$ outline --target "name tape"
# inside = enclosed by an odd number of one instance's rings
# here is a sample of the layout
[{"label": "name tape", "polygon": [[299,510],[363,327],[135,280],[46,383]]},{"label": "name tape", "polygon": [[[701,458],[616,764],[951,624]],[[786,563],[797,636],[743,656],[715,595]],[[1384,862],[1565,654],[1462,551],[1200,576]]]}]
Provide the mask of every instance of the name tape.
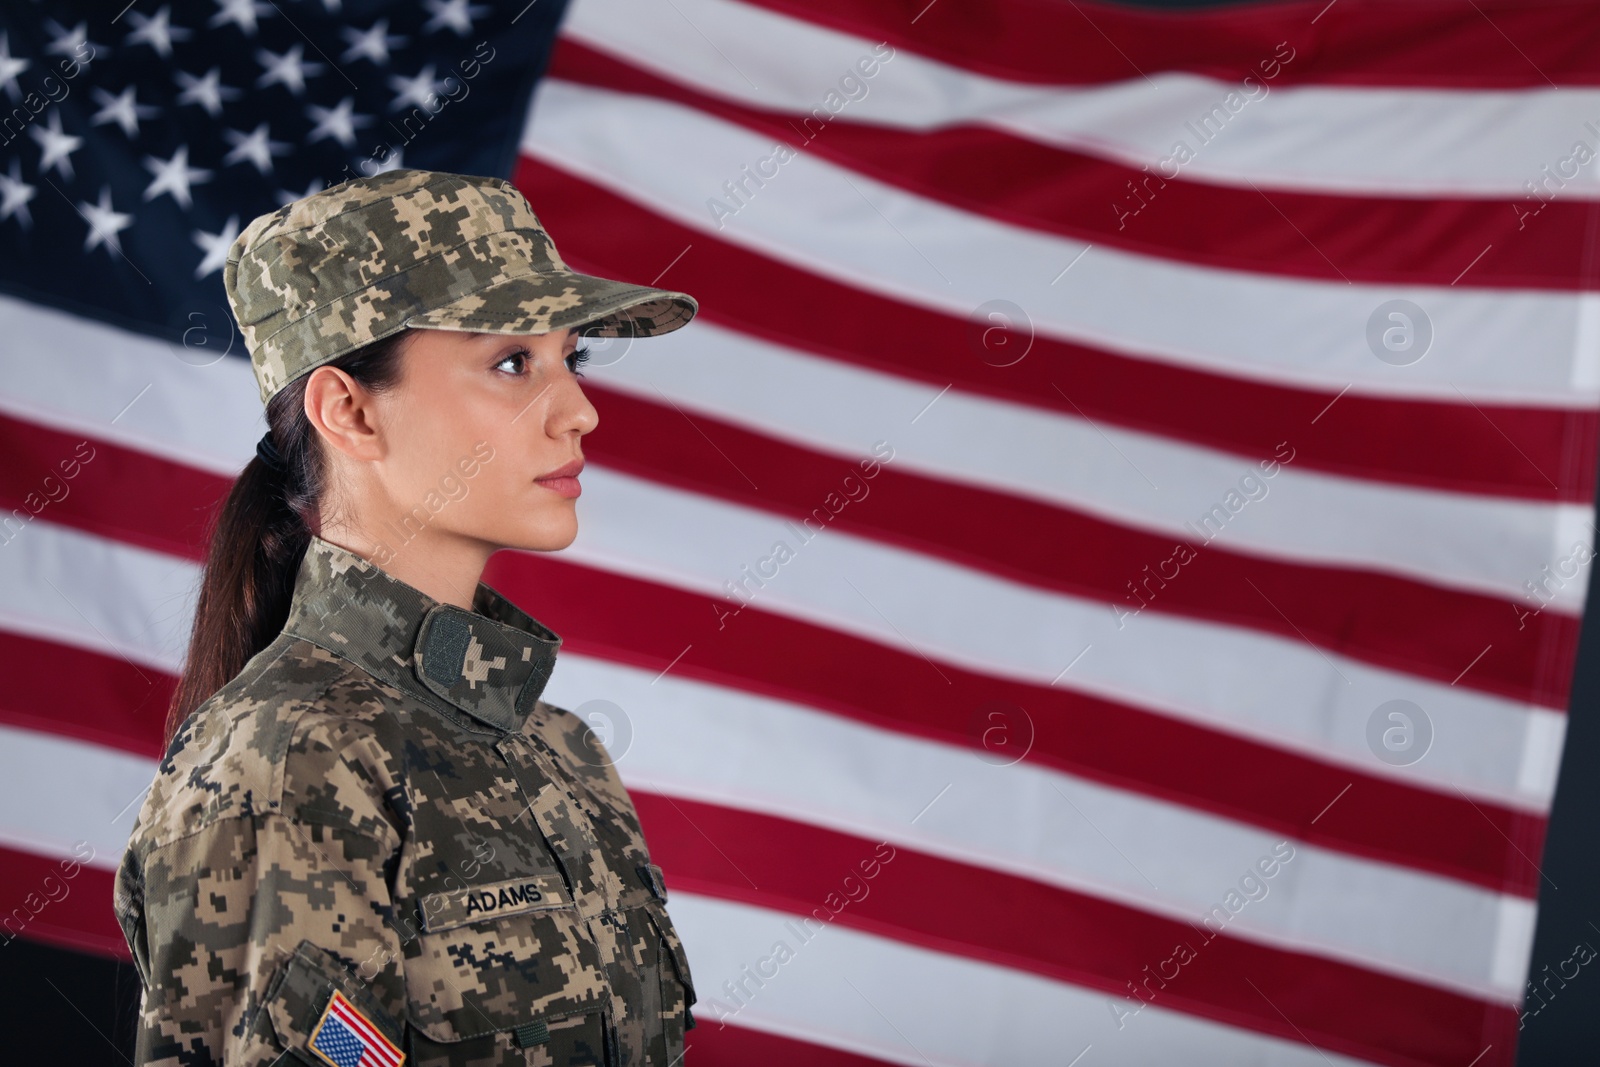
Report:
[{"label": "name tape", "polygon": [[469,922],[489,921],[507,915],[568,906],[571,901],[560,873],[552,873],[522,877],[424,895],[421,899],[423,928],[430,932]]}]

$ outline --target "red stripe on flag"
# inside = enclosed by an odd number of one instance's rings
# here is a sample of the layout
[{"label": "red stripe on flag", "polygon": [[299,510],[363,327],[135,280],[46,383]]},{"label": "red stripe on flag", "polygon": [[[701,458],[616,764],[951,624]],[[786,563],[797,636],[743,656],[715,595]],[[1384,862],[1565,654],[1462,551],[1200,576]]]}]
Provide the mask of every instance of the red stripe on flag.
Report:
[{"label": "red stripe on flag", "polygon": [[0,845],[0,948],[15,938],[115,958],[132,963],[132,957],[112,908],[114,875],[111,871],[83,864],[80,860],[91,857],[104,863],[109,857],[93,855],[92,845],[72,858],[51,857]]},{"label": "red stripe on flag", "polygon": [[1600,206],[1585,200],[1555,200],[1541,209],[1551,220],[1531,231],[1506,200],[1347,196],[1282,189],[1257,189],[1175,178],[1041,143],[998,128],[966,123],[914,131],[832,117],[823,128],[807,115],[754,108],[674,82],[568,37],[561,37],[554,53],[549,74],[569,81],[669,100],[762,132],[848,168],[933,200],[1029,229],[1213,267],[1348,282],[1443,286],[1455,283],[1470,264],[1470,286],[1572,290],[1600,288],[1585,260],[1589,220]]},{"label": "red stripe on flag", "polygon": [[844,1050],[791,1037],[750,1028],[737,1022],[719,1025],[710,1023],[697,1012],[696,1027],[686,1033],[686,1062],[698,1067],[746,1067],[757,1063],[764,1067],[888,1067],[891,1061],[875,1059]]},{"label": "red stripe on flag", "polygon": [[[0,449],[8,458],[0,468],[0,521],[9,520],[0,530],[0,543],[28,537],[32,515],[82,528],[124,543],[197,560],[203,558],[207,524],[233,483],[231,479],[76,431],[62,430],[0,413]],[[73,458],[81,441],[93,449],[92,458],[76,466],[76,473],[68,480],[58,465]],[[43,480],[52,475],[62,495],[52,500]]]},{"label": "red stripe on flag", "polygon": [[1172,69],[1233,81],[1255,72],[1285,39],[1298,48],[1294,59],[1275,75],[1285,83],[1476,89],[1600,85],[1600,32],[1586,3],[1528,3],[1523,0],[1414,0],[1403,5],[1377,0],[1322,0],[1236,5],[1205,11],[1143,11],[1106,3],[1006,0],[980,5],[931,5],[925,0],[749,0],[751,4],[876,41],[883,40],[956,66],[997,77],[1049,85],[1084,85],[1121,81]]},{"label": "red stripe on flag", "polygon": [[0,671],[9,679],[0,694],[0,723],[133,753],[156,761],[164,753],[159,739],[176,682],[170,674],[117,657],[7,630],[0,630]]}]

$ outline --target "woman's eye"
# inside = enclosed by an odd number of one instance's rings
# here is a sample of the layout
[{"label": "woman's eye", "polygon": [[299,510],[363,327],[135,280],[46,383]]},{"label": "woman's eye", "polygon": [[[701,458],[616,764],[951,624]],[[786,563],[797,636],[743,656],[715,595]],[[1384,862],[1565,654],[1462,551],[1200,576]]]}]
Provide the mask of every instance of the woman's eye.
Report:
[{"label": "woman's eye", "polygon": [[[528,351],[520,349],[508,354],[495,364],[494,369],[515,375],[521,375],[527,372],[529,356]],[[588,361],[590,354],[588,348],[579,348],[565,358],[566,365],[573,373],[581,377],[580,368]]]},{"label": "woman's eye", "polygon": [[579,369],[590,359],[590,353],[588,347],[580,347],[567,357],[567,362],[570,370],[578,377],[583,376]]},{"label": "woman's eye", "polygon": [[504,370],[514,375],[520,375],[525,371],[527,354],[524,350],[518,350],[507,355],[495,365],[495,369]]}]

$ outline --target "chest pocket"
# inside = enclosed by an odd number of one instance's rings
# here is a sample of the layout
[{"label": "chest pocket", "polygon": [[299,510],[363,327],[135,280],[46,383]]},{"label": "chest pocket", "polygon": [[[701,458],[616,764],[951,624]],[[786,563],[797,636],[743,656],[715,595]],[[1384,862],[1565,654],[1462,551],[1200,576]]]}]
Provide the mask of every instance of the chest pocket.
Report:
[{"label": "chest pocket", "polygon": [[468,1062],[488,1064],[533,1062],[526,1050],[539,1045],[538,1061],[558,1067],[601,1067],[617,1062],[605,974],[598,949],[580,921],[559,875],[531,875],[425,895],[419,900],[422,928],[408,941],[404,969],[412,1045],[410,1062],[417,1067]]}]

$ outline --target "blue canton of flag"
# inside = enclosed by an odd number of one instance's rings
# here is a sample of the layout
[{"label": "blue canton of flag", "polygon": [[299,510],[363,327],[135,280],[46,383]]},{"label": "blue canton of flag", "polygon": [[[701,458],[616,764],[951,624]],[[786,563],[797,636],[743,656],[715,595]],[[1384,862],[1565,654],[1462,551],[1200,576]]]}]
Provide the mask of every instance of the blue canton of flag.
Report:
[{"label": "blue canton of flag", "polygon": [[492,5],[456,0],[397,3],[360,0],[136,0],[118,13],[115,5],[52,1],[8,4],[0,14],[0,291],[168,338],[192,350],[241,353],[220,282],[228,247],[251,218],[339,181],[405,166],[509,177],[534,82],[543,71],[567,0]]}]

